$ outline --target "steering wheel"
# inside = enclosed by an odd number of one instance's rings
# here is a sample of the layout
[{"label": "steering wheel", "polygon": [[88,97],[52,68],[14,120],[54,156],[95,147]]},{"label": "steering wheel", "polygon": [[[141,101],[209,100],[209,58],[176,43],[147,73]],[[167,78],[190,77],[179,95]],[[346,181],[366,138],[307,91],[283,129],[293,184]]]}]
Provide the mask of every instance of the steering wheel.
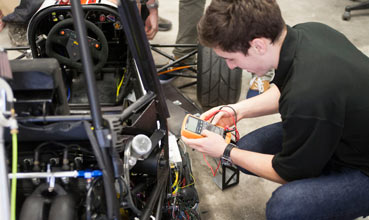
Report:
[{"label": "steering wheel", "polygon": [[[83,70],[82,69],[81,57],[79,49],[79,45],[76,32],[74,31],[72,18],[68,18],[58,23],[52,27],[48,34],[46,42],[46,54],[50,57],[54,57],[61,63],[79,70]],[[97,72],[104,66],[107,60],[108,56],[108,44],[104,34],[96,25],[91,22],[86,20],[86,24],[88,36],[87,35],[88,44],[92,58],[94,71]],[[93,34],[95,38],[91,37]]]}]

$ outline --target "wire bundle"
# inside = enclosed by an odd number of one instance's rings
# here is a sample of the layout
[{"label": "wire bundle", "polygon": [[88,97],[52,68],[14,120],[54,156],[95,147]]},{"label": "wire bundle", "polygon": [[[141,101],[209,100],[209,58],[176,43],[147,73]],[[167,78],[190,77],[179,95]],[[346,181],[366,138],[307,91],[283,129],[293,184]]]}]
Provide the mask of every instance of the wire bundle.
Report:
[{"label": "wire bundle", "polygon": [[[236,141],[236,143],[239,139],[239,132],[237,128],[237,116],[236,112],[234,108],[230,106],[223,106],[205,118],[206,121],[210,119],[211,118],[210,124],[212,122],[216,114],[220,113],[218,112],[223,112],[232,117],[234,128],[230,129],[228,126],[224,129],[226,133],[230,132],[234,132],[233,135],[235,137]],[[218,170],[220,166],[221,162],[221,160],[218,161],[217,167],[214,172],[212,167],[207,160],[205,154],[203,154],[203,157],[207,165],[211,170],[213,176],[215,177]],[[230,108],[233,112],[233,114],[225,110],[221,110],[224,108]]]},{"label": "wire bundle", "polygon": [[166,215],[166,219],[197,220],[201,219],[198,213],[197,209],[199,201],[196,189],[195,188],[195,179],[192,173],[191,166],[191,162],[188,153],[185,152],[185,148],[179,148],[182,159],[182,163],[179,167],[177,164],[171,164],[171,177],[170,179],[171,193],[166,206],[167,210],[168,211],[163,213]]}]

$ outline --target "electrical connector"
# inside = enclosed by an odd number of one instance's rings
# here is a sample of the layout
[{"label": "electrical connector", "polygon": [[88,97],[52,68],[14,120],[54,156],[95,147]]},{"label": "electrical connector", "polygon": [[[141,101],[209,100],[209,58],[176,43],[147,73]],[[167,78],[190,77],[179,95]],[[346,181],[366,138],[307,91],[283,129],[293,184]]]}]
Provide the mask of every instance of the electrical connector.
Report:
[{"label": "electrical connector", "polygon": [[182,158],[180,153],[178,144],[177,143],[176,138],[175,136],[171,134],[168,138],[169,144],[169,160],[170,164],[173,164],[177,166],[178,167],[180,167],[182,163]]}]

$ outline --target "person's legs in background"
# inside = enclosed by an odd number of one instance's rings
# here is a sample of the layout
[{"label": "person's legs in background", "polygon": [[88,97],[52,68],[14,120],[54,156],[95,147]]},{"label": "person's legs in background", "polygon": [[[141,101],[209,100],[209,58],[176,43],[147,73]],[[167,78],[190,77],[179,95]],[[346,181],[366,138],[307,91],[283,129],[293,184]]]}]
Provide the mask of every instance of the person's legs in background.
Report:
[{"label": "person's legs in background", "polygon": [[28,22],[35,12],[39,9],[42,4],[44,0],[31,0],[33,1],[27,0],[21,0],[19,6],[16,7],[14,11],[6,16],[3,17],[3,21],[7,23],[26,24],[28,24]]},{"label": "person's legs in background", "polygon": [[[198,44],[197,35],[197,24],[202,16],[204,11],[206,0],[179,0],[179,26],[176,40],[176,44]],[[174,58],[179,58],[187,54],[193,50],[193,48],[177,47],[173,49]],[[196,56],[192,56],[185,61],[185,63],[192,64],[196,62]]]},{"label": "person's legs in background", "polygon": [[[198,44],[197,35],[197,24],[202,16],[204,11],[206,0],[179,0],[179,24],[178,31],[175,44]],[[191,52],[194,49],[191,47],[175,47],[173,50],[174,58],[177,59]],[[159,76],[160,80],[162,84],[169,82],[176,77],[164,74]],[[196,56],[194,55],[180,63],[187,65],[192,65],[196,63]],[[185,69],[180,71],[186,71]]]},{"label": "person's legs in background", "polygon": [[19,5],[15,8],[13,12],[3,17],[2,21],[8,24],[9,29],[8,32],[9,37],[13,46],[28,46],[27,33],[26,35],[27,30],[27,26],[30,19],[40,7],[44,0],[21,0]]},{"label": "person's legs in background", "polygon": [[167,31],[171,30],[172,26],[172,22],[171,21],[160,16],[159,15],[158,24],[158,30],[161,31]]}]

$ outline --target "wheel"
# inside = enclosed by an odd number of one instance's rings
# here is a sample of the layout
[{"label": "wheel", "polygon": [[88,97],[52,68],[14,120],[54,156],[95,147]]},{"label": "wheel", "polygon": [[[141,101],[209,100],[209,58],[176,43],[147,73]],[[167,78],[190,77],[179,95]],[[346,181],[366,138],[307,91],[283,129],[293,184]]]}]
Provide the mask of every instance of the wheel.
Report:
[{"label": "wheel", "polygon": [[197,96],[198,100],[203,107],[212,107],[222,105],[229,104],[237,102],[240,96],[242,79],[242,70],[237,68],[238,69],[230,70],[228,67],[224,59],[216,55],[212,49],[199,45],[198,52],[198,57],[197,68],[198,72],[197,77]]},{"label": "wheel", "polygon": [[347,21],[350,20],[351,16],[350,12],[349,11],[345,11],[342,17],[342,19]]},{"label": "wheel", "polygon": [[[46,53],[49,57],[53,57],[57,59],[61,63],[74,68],[81,70],[82,68],[81,58],[77,36],[76,32],[73,28],[73,19],[69,18],[62,21],[53,26],[49,32],[46,42]],[[107,60],[108,56],[108,44],[104,34],[96,25],[89,21],[85,21],[88,35],[87,37],[88,43],[90,50],[95,72],[99,71],[105,64]]]}]

